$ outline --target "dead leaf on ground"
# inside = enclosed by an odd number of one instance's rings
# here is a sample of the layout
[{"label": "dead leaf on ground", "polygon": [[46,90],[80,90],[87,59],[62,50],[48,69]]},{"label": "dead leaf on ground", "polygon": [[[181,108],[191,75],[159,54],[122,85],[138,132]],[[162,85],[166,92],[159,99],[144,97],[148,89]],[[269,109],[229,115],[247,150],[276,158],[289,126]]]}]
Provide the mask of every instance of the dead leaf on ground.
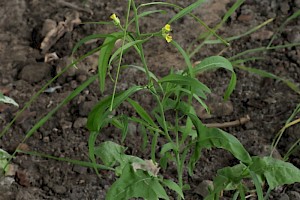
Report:
[{"label": "dead leaf on ground", "polygon": [[152,160],[146,160],[142,163],[132,163],[132,166],[134,170],[135,171],[139,169],[145,171],[147,171],[151,173],[155,176],[157,176],[160,169],[161,168],[159,168],[157,163],[154,164]]},{"label": "dead leaf on ground", "polygon": [[66,20],[64,21],[59,22],[56,26],[56,23],[52,21],[54,20],[46,20],[43,27],[43,32],[44,32],[48,31],[45,36],[45,37],[42,42],[40,48],[42,51],[42,53],[46,53],[63,35],[67,32],[71,32],[73,30],[74,26],[80,24],[81,22],[80,18],[79,17],[79,13],[75,11],[74,13],[68,14],[65,16]]}]

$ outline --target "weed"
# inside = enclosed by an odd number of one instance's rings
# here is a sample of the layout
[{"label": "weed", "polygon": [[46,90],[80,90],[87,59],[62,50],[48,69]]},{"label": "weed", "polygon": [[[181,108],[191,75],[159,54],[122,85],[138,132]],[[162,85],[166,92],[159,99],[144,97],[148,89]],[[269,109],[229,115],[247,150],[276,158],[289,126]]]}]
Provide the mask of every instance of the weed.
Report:
[{"label": "weed", "polygon": [[[229,41],[240,38],[244,35],[223,39],[215,32],[244,1],[237,1],[230,9],[220,24],[212,29],[190,12],[202,4],[204,0],[199,0],[184,9],[174,4],[162,2],[154,2],[136,5],[134,0],[129,0],[127,12],[124,19],[114,14],[110,16],[112,23],[119,31],[109,34],[97,34],[88,36],[76,44],[73,50],[73,55],[81,45],[92,39],[104,39],[103,44],[75,61],[64,69],[61,73],[95,52],[99,52],[98,74],[91,77],[76,89],[54,109],[41,119],[26,135],[23,142],[27,139],[53,115],[56,111],[69,102],[84,89],[98,78],[100,91],[104,92],[106,88],[106,79],[109,74],[114,83],[114,87],[111,94],[101,99],[89,114],[87,126],[90,132],[88,143],[90,163],[61,158],[57,158],[39,153],[31,152],[27,153],[69,162],[94,168],[97,175],[101,169],[114,171],[118,177],[107,192],[106,200],[138,198],[151,199],[169,199],[166,188],[174,191],[177,195],[177,199],[184,199],[184,190],[190,189],[188,183],[184,183],[183,176],[187,173],[192,176],[196,164],[199,160],[203,149],[216,147],[229,151],[240,163],[231,167],[226,167],[218,171],[209,195],[205,199],[218,199],[223,190],[235,190],[234,198],[246,199],[247,188],[242,181],[249,178],[253,180],[259,200],[264,199],[262,185],[266,180],[270,191],[280,185],[300,182],[300,170],[291,164],[271,157],[251,157],[239,140],[232,135],[220,129],[206,127],[196,115],[192,100],[195,100],[210,112],[204,101],[211,90],[196,78],[198,74],[208,70],[222,68],[231,73],[231,78],[224,95],[225,101],[229,98],[236,85],[236,75],[232,64],[237,65],[241,69],[272,78],[279,79],[278,77],[266,72],[247,68],[240,64],[250,59],[236,59],[248,52],[244,52],[229,59],[219,56],[213,56],[203,59],[199,64],[192,66],[191,58],[199,48],[189,53],[184,49],[180,45],[172,35],[172,24],[188,14],[209,31],[200,47],[206,44],[221,43],[229,46]],[[171,70],[167,76],[160,78],[150,71],[145,56],[143,44],[154,38],[160,38],[176,49],[184,59],[186,65],[184,70],[180,71]],[[143,159],[133,155],[126,155],[126,147],[111,141],[106,141],[100,144],[95,143],[101,135],[101,130],[107,126],[111,125],[121,130],[121,141],[124,142],[127,136],[129,122],[137,123],[141,127],[141,135],[146,146],[150,139],[151,152],[148,158]],[[162,12],[162,10],[141,11],[142,8],[153,6],[169,6],[180,10],[162,27],[158,27],[157,32],[141,33],[139,20],[153,14]],[[117,91],[119,75],[122,69],[131,67],[145,73],[148,82],[144,85],[135,85],[123,91]],[[141,91],[147,92],[155,101],[155,107],[149,112],[133,98]],[[141,59],[142,66],[122,64],[123,58],[130,49],[134,49]],[[113,111],[127,101],[136,112],[137,116],[115,115]],[[177,170],[177,180],[166,179],[160,172],[160,168],[167,170],[170,163],[174,163]],[[116,77],[112,77],[108,72],[109,67],[117,62]],[[42,91],[61,74],[59,74],[38,92],[25,107],[29,106]],[[248,51],[253,52],[280,48],[269,46]],[[121,47],[114,51],[115,45],[118,40],[122,41]],[[272,20],[250,30],[246,34],[251,33]],[[4,129],[0,136],[4,134],[13,122]],[[173,118],[168,120],[167,116],[171,111]],[[213,35],[217,37],[215,41],[208,39]],[[133,25],[134,32],[128,30]],[[158,141],[166,141],[160,146]],[[102,164],[96,163],[100,159]]]}]

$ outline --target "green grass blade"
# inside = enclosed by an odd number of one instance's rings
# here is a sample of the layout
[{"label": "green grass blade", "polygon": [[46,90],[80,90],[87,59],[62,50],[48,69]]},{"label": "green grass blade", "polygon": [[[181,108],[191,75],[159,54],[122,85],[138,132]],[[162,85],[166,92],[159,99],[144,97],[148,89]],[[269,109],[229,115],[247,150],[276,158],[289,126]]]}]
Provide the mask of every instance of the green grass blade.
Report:
[{"label": "green grass blade", "polygon": [[[87,123],[87,127],[91,132],[93,131],[97,132],[99,131],[110,113],[109,108],[112,97],[113,96],[108,96],[97,103],[97,104],[92,110],[89,114]],[[116,94],[115,99],[113,105],[113,110],[126,100],[129,96],[142,89],[144,88],[140,86],[133,86],[127,90],[118,94]]]},{"label": "green grass blade", "polygon": [[245,66],[239,65],[238,68],[249,72],[252,73],[256,74],[263,77],[270,78],[281,81],[284,83],[294,91],[299,94],[300,94],[300,89],[297,85],[297,84],[291,81],[277,76],[273,74],[266,71],[254,68],[247,67]]},{"label": "green grass blade", "polygon": [[[266,20],[266,21],[259,25],[254,27],[247,31],[239,35],[234,36],[227,38],[224,39],[229,42],[232,41],[236,40],[251,34],[255,32],[264,26],[268,24],[274,20],[274,18],[273,18]],[[219,40],[219,39],[217,40],[206,40],[205,39],[204,44],[219,44],[223,42]],[[200,50],[198,48],[197,51],[194,52],[197,52]]]},{"label": "green grass blade", "polygon": [[[226,41],[214,31],[210,28],[209,28],[207,24],[193,14],[189,13],[186,13],[189,15],[196,21],[200,24],[208,31],[211,33],[217,38],[224,44],[228,46],[230,44]],[[162,6],[167,6],[175,8],[181,10],[185,9],[177,5],[169,3],[163,2],[152,2],[150,3],[141,4],[138,8],[138,9],[142,7],[157,5]]]},{"label": "green grass blade", "polygon": [[98,62],[98,74],[100,91],[103,92],[104,92],[105,86],[105,80],[107,71],[109,67],[109,60],[113,49],[115,44],[116,40],[122,38],[124,34],[123,32],[117,32],[111,34],[111,37],[107,37],[104,42],[103,44],[105,45],[106,43],[106,46],[101,49],[100,52]]},{"label": "green grass blade", "polygon": [[25,105],[22,109],[18,111],[14,118],[7,124],[0,134],[0,138],[5,134],[16,120],[26,109],[30,107],[30,106],[38,97],[43,91],[47,88],[59,77],[64,73],[71,67],[75,65],[83,60],[94,53],[98,51],[103,47],[101,46],[90,51],[73,62],[69,65],[62,69],[62,71],[49,81],[37,92],[31,97],[29,101],[25,103]]},{"label": "green grass blade", "polygon": [[74,54],[78,49],[78,48],[87,42],[91,40],[102,38],[112,37],[111,36],[110,34],[92,34],[94,35],[90,35],[82,39],[78,42],[75,45],[72,50],[72,58]]},{"label": "green grass blade", "polygon": [[[189,57],[193,57],[206,43],[211,36],[214,35],[215,35],[215,33],[223,24],[223,23],[227,21],[228,19],[235,11],[237,9],[243,4],[245,0],[237,0],[231,8],[227,11],[222,19],[222,21],[213,29],[208,32],[210,33],[205,33],[205,40],[199,45],[189,54]],[[229,44],[227,39],[224,40],[224,39],[217,37],[219,39],[216,41],[220,41],[220,43],[223,43],[228,46]],[[201,36],[200,36],[193,42],[192,43],[188,49],[189,53],[191,48],[194,45],[197,40],[201,39]]]},{"label": "green grass blade", "polygon": [[294,13],[289,17],[285,20],[285,22],[281,24],[281,25],[275,33],[271,39],[267,47],[267,48],[271,47],[272,44],[277,35],[281,33],[284,27],[292,20],[298,17],[299,15],[300,17],[300,9]]},{"label": "green grass blade", "polygon": [[158,140],[159,133],[154,133],[153,136],[151,144],[151,159],[155,164],[156,162],[156,152]]},{"label": "green grass blade", "polygon": [[[164,14],[168,13],[164,10],[152,10],[150,11],[145,11],[138,15],[138,18],[142,18],[148,16],[149,15],[161,13],[159,14]],[[133,23],[135,20],[136,19],[132,19],[129,23],[129,25]]]},{"label": "green grass blade", "polygon": [[96,75],[95,75],[91,77],[86,81],[78,87],[70,94],[60,103],[52,110],[38,122],[27,132],[25,137],[23,140],[23,142],[30,137],[31,137],[34,132],[39,128],[55,114],[61,107],[65,105],[69,102],[81,92],[89,85],[94,81],[96,80]]},{"label": "green grass blade", "polygon": [[282,45],[273,46],[268,48],[266,47],[260,47],[252,49],[247,50],[235,55],[228,59],[231,61],[233,61],[237,59],[237,58],[250,53],[262,52],[263,51],[274,50],[279,49],[292,47],[296,46],[300,46],[300,42],[296,43],[293,43]]},{"label": "green grass blade", "polygon": [[195,9],[201,5],[201,4],[205,2],[205,0],[199,0],[194,3],[183,9],[178,13],[170,19],[168,23],[170,24],[175,21],[181,18],[190,13]]},{"label": "green grass blade", "polygon": [[57,157],[50,155],[38,152],[28,151],[17,150],[17,153],[22,153],[27,154],[33,156],[37,156],[41,157],[55,160],[60,161],[67,162],[75,165],[79,165],[85,167],[90,167],[88,168],[96,167],[98,169],[104,170],[108,170],[115,171],[115,169],[110,167],[108,167],[104,165],[96,164],[96,166],[89,162],[77,160],[68,158],[58,157]]},{"label": "green grass blade", "polygon": [[264,200],[262,188],[261,183],[260,183],[258,178],[256,174],[254,172],[250,171],[250,174],[254,183],[255,186],[258,199],[259,200]]},{"label": "green grass blade", "polygon": [[110,66],[112,62],[117,56],[121,54],[121,52],[123,52],[127,50],[131,47],[144,42],[147,40],[137,40],[135,41],[134,41],[127,43],[123,46],[117,49],[111,56],[108,63],[108,66]]},{"label": "green grass blade", "polygon": [[188,77],[190,76],[185,76],[177,74],[170,74],[160,79],[159,82],[160,83],[168,82],[176,84],[181,85],[189,86],[196,89],[199,89],[205,92],[210,93],[211,91],[206,85],[202,83],[198,80],[196,78]]},{"label": "green grass blade", "polygon": [[158,128],[154,121],[153,120],[150,116],[139,103],[129,98],[126,100],[132,105],[135,110],[144,121],[148,123],[153,127]]},{"label": "green grass blade", "polygon": [[191,77],[195,77],[195,75],[193,71],[193,67],[190,59],[188,55],[184,49],[176,42],[173,39],[171,42],[177,49],[181,54],[182,55],[184,59],[186,64],[187,64],[188,70]]}]

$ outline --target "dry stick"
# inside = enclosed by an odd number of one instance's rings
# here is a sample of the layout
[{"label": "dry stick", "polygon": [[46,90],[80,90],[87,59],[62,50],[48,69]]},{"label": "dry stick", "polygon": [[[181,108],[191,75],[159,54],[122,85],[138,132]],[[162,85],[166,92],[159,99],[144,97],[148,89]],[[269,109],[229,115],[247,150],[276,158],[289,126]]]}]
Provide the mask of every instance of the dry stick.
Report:
[{"label": "dry stick", "polygon": [[249,115],[245,115],[247,116],[240,118],[240,119],[228,122],[220,123],[213,123],[203,124],[207,127],[214,128],[224,128],[236,126],[242,125],[250,121],[250,119]]},{"label": "dry stick", "polygon": [[65,0],[58,0],[58,3],[64,6],[72,8],[76,10],[81,11],[87,12],[92,15],[93,15],[93,11],[90,9],[80,7],[72,3],[64,1]]}]

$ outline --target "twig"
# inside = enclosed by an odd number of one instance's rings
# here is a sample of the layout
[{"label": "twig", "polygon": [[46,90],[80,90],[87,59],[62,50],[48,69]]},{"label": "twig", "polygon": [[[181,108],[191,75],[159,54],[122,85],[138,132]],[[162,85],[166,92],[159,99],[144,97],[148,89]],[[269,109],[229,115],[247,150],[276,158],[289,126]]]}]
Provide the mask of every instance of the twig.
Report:
[{"label": "twig", "polygon": [[58,0],[58,3],[64,6],[72,8],[77,10],[80,11],[88,12],[89,14],[93,15],[93,11],[90,9],[83,8],[76,5],[72,3],[64,1],[65,0]]},{"label": "twig", "polygon": [[240,119],[228,122],[220,123],[213,123],[203,124],[207,127],[214,128],[224,128],[236,126],[242,125],[250,121],[250,119],[249,115],[245,115],[247,116],[240,118]]}]

